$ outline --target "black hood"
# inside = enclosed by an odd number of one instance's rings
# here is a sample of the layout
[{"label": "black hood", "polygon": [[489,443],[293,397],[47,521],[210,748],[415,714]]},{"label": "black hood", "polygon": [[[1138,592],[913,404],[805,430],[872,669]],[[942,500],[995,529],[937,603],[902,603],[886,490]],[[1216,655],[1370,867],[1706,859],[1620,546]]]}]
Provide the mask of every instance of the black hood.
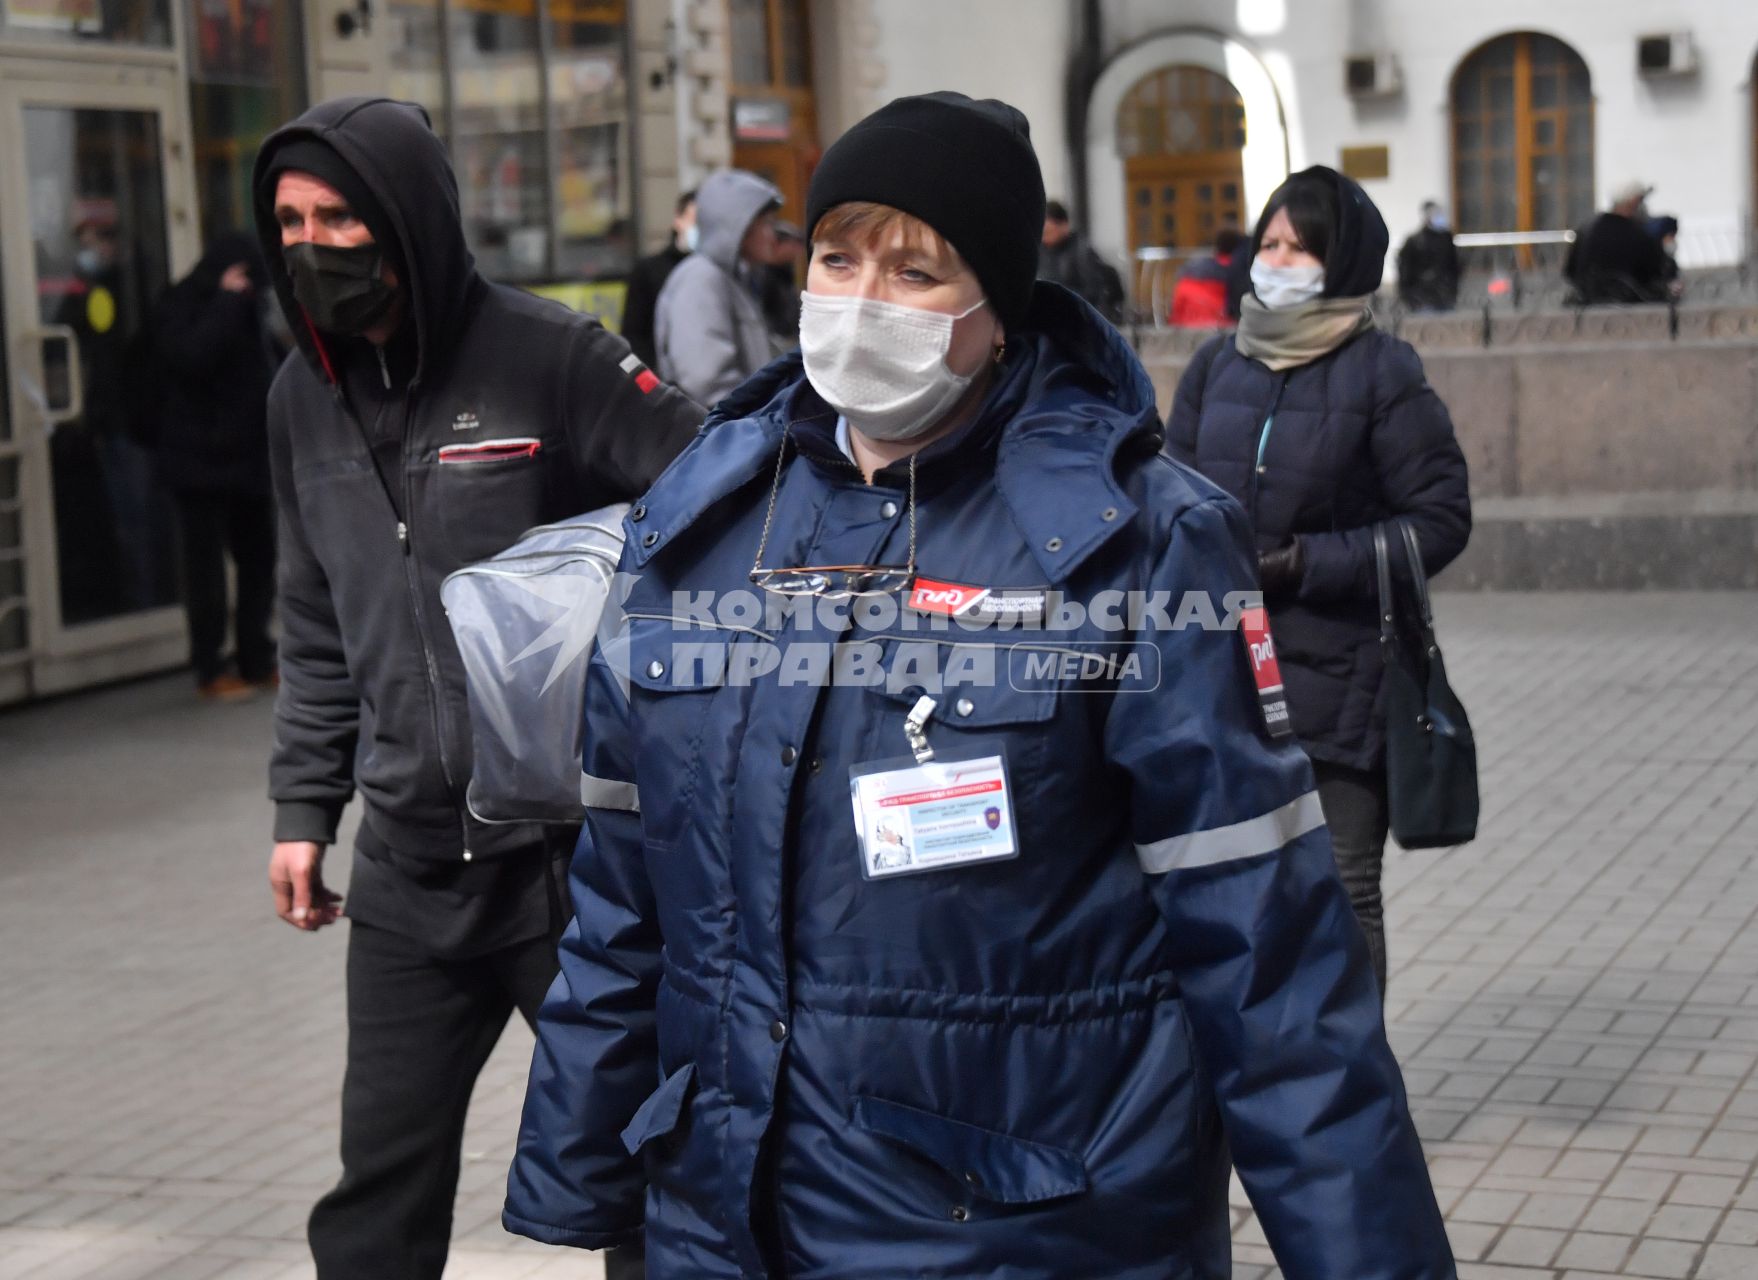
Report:
[{"label": "black hood", "polygon": [[277,153],[292,143],[306,141],[325,145],[355,176],[378,204],[402,265],[416,345],[415,382],[429,365],[444,359],[448,343],[458,331],[477,276],[463,233],[457,184],[443,144],[432,131],[426,111],[418,105],[380,97],[355,96],[334,99],[315,106],[271,135],[258,153],[253,180],[258,235],[272,283],[307,358],[334,380],[328,352],[320,349],[315,333],[295,300],[280,250],[280,232],[273,213],[273,182]]},{"label": "black hood", "polygon": [[1380,212],[1362,187],[1355,181],[1323,165],[1313,166],[1294,175],[1289,181],[1322,181],[1331,184],[1336,194],[1337,212],[1337,233],[1326,262],[1325,297],[1354,298],[1376,293],[1382,283],[1384,264],[1390,241],[1389,230]]},{"label": "black hood", "polygon": [[253,285],[259,289],[266,287],[268,283],[262,251],[255,235],[241,231],[227,231],[216,235],[206,246],[201,258],[188,277],[203,291],[210,293],[218,289],[223,275],[232,266],[242,263],[246,266]]}]

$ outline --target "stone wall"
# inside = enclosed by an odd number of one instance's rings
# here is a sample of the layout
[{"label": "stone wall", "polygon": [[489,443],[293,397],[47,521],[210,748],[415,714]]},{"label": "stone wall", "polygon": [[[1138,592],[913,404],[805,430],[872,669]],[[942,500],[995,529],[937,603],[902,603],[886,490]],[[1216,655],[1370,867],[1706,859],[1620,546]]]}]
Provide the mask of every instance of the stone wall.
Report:
[{"label": "stone wall", "polygon": [[[1441,581],[1445,587],[1523,589],[1758,588],[1758,308],[1658,308],[1484,316],[1476,314],[1406,320],[1399,330],[1421,353],[1432,384],[1448,405],[1471,469],[1476,525],[1470,549]],[[1165,411],[1189,356],[1207,335],[1142,330],[1136,341]]]}]

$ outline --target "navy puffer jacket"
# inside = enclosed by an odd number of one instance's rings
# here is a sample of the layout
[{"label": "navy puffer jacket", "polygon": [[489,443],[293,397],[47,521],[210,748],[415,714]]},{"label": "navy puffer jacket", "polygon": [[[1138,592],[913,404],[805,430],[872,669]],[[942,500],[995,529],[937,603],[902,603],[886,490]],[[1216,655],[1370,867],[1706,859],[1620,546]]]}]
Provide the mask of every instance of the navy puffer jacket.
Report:
[{"label": "navy puffer jacket", "polygon": [[1370,330],[1315,362],[1279,373],[1238,353],[1231,335],[1221,335],[1199,350],[1181,380],[1167,428],[1167,451],[1225,489],[1244,506],[1262,552],[1299,540],[1305,559],[1304,577],[1294,597],[1267,601],[1295,733],[1314,759],[1366,770],[1381,767],[1384,753],[1383,661],[1380,653],[1373,525],[1396,516],[1414,526],[1431,577],[1464,549],[1472,523],[1466,467],[1446,407],[1426,381],[1420,359],[1407,342]]},{"label": "navy puffer jacket", "polygon": [[[1117,333],[1063,289],[1040,283],[1025,332],[1009,336],[1007,365],[975,423],[919,455],[917,561],[924,577],[1088,603],[1054,631],[1005,629],[981,618],[938,633],[893,612],[800,610],[772,620],[736,607],[761,540],[765,565],[903,564],[910,551],[906,465],[886,467],[870,486],[834,444],[835,416],[802,378],[797,353],[745,384],[627,518],[625,629],[594,653],[585,701],[584,828],[571,870],[576,918],[561,942],[561,975],[544,1002],[504,1224],[541,1241],[601,1249],[644,1229],[652,1280],[1222,1280],[1229,1275],[1228,1165],[1237,1166],[1289,1280],[1451,1280],[1453,1263],[1382,1022],[1363,938],[1338,878],[1307,758],[1289,742],[1267,738],[1238,632],[1129,616],[1123,592],[1169,616],[1189,597],[1221,602],[1254,586],[1247,528],[1236,503],[1159,452],[1152,387]],[[959,749],[1005,755],[1020,839],[1015,859],[879,880],[864,877],[850,802],[850,768],[907,753],[904,723],[922,688],[938,700],[925,734],[944,759]],[[1151,673],[1021,680],[1008,658],[1091,653],[1095,643],[1147,653]],[[793,664],[821,644],[838,652],[830,684]]]}]

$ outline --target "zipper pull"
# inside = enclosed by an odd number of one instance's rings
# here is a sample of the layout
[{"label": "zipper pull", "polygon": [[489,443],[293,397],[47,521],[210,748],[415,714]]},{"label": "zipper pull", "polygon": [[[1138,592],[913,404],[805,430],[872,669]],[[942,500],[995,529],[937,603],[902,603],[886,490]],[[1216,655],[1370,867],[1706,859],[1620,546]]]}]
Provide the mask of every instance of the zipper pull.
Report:
[{"label": "zipper pull", "polygon": [[406,555],[408,553],[409,545],[409,538],[407,524],[399,519],[396,528],[399,545]]},{"label": "zipper pull", "polygon": [[386,390],[392,390],[392,380],[388,368],[388,363],[382,346],[375,346],[375,351],[381,371],[383,385]]}]

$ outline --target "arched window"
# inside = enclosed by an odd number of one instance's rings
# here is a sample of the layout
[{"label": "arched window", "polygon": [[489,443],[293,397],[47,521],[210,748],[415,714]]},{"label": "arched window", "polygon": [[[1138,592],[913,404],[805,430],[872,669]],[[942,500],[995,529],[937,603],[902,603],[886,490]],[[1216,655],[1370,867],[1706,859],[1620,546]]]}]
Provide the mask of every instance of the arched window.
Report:
[{"label": "arched window", "polygon": [[1455,73],[1452,90],[1453,151],[1456,225],[1464,232],[1573,228],[1588,219],[1594,208],[1593,100],[1589,72],[1579,55],[1564,42],[1542,34],[1522,33],[1496,38],[1470,55]]},{"label": "arched window", "polygon": [[1221,227],[1245,227],[1242,151],[1245,143],[1245,110],[1240,94],[1224,76],[1197,66],[1168,66],[1148,74],[1132,88],[1117,111],[1118,146],[1125,163],[1130,247],[1194,247],[1208,245]]}]

